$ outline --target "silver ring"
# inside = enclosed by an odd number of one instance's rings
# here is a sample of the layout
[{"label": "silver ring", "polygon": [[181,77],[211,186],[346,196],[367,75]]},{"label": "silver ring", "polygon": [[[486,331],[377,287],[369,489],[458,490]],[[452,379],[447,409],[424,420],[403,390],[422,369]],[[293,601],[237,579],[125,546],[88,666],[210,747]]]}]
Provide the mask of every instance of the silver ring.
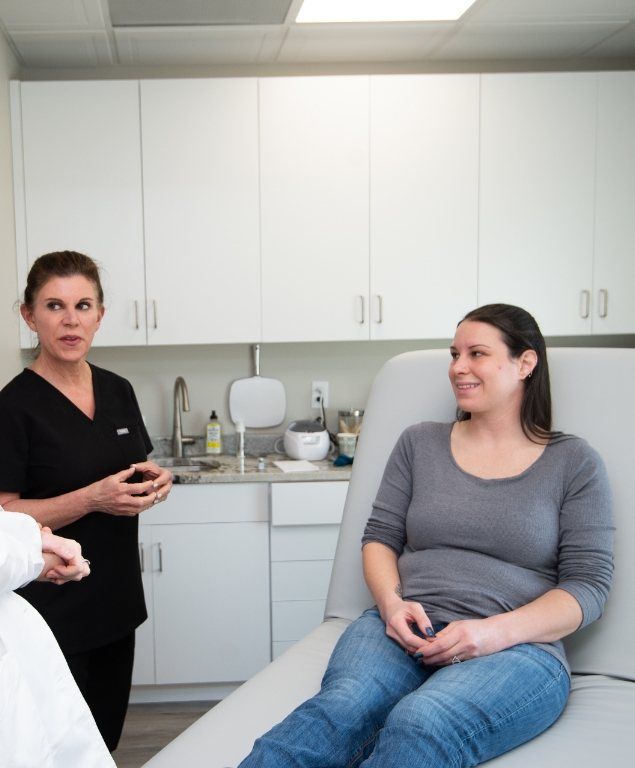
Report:
[{"label": "silver ring", "polygon": [[456,664],[461,663],[461,659],[458,656],[454,655],[451,661],[452,664]]},{"label": "silver ring", "polygon": [[90,562],[89,560],[84,558],[82,561],[84,563],[85,563],[90,566]]}]

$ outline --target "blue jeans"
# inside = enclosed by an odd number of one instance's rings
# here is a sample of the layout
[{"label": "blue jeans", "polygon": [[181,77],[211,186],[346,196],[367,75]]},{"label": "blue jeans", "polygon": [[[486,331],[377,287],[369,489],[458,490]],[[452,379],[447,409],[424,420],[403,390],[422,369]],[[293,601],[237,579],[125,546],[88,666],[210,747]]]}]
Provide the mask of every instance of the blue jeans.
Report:
[{"label": "blue jeans", "polygon": [[498,653],[449,666],[427,668],[416,661],[385,634],[385,626],[376,609],[369,610],[349,626],[336,645],[323,678],[320,692],[297,708],[286,719],[256,741],[252,752],[238,768],[444,768],[477,765],[528,741],[549,727],[563,711],[569,692],[569,678],[563,665],[547,651],[530,644],[518,645]]}]

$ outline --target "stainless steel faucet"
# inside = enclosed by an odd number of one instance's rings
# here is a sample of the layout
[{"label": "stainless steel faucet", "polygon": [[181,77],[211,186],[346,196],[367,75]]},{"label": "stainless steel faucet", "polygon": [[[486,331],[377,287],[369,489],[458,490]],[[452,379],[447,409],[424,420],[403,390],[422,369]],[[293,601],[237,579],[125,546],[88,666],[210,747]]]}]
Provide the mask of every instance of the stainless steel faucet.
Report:
[{"label": "stainless steel faucet", "polygon": [[[188,391],[186,383],[182,376],[176,378],[174,385],[173,412],[172,453],[174,457],[183,457],[183,444],[194,444],[194,438],[190,437],[183,437],[182,430],[181,407],[182,406],[183,411],[189,412],[190,408]],[[181,402],[179,404],[179,394]]]}]

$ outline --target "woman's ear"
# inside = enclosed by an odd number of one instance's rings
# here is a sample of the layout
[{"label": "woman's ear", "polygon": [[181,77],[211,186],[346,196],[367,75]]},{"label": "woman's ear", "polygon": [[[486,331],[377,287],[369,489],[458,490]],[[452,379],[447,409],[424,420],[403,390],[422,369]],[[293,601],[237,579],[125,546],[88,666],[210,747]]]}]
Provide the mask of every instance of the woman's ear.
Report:
[{"label": "woman's ear", "polygon": [[28,308],[26,304],[20,304],[20,312],[24,320],[32,331],[37,333],[37,329],[33,319],[33,315],[32,311]]},{"label": "woman's ear", "polygon": [[530,378],[538,362],[538,355],[534,350],[528,349],[522,353],[519,359],[520,364],[519,369],[520,378],[523,379]]}]

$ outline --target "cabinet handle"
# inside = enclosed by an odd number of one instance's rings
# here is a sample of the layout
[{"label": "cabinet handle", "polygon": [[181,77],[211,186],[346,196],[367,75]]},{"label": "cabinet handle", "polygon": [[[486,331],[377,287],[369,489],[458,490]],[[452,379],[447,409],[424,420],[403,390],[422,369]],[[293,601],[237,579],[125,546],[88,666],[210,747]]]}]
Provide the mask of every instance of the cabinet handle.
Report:
[{"label": "cabinet handle", "polygon": [[157,547],[159,563],[158,572],[161,573],[163,572],[163,562],[162,551],[162,547],[161,543],[157,543]]},{"label": "cabinet handle", "polygon": [[145,571],[145,564],[144,549],[143,545],[140,543],[138,544],[140,563],[140,568],[142,573],[146,572]]},{"label": "cabinet handle", "polygon": [[153,299],[152,303],[153,307],[153,325],[154,329],[158,329],[158,320],[157,305],[157,301]]},{"label": "cabinet handle", "polygon": [[377,317],[376,322],[379,324],[383,323],[383,296],[378,294],[376,297],[377,301]]},{"label": "cabinet handle", "polygon": [[588,319],[590,312],[590,290],[582,290],[580,293],[580,314],[583,319]]},{"label": "cabinet handle", "polygon": [[138,300],[134,300],[134,304],[135,326],[135,330],[139,330],[139,313]]},{"label": "cabinet handle", "polygon": [[600,289],[598,293],[598,301],[599,307],[598,312],[600,318],[606,318],[608,313],[608,289]]},{"label": "cabinet handle", "polygon": [[358,319],[359,324],[365,324],[365,299],[363,295],[358,295],[359,303],[359,321]]}]

